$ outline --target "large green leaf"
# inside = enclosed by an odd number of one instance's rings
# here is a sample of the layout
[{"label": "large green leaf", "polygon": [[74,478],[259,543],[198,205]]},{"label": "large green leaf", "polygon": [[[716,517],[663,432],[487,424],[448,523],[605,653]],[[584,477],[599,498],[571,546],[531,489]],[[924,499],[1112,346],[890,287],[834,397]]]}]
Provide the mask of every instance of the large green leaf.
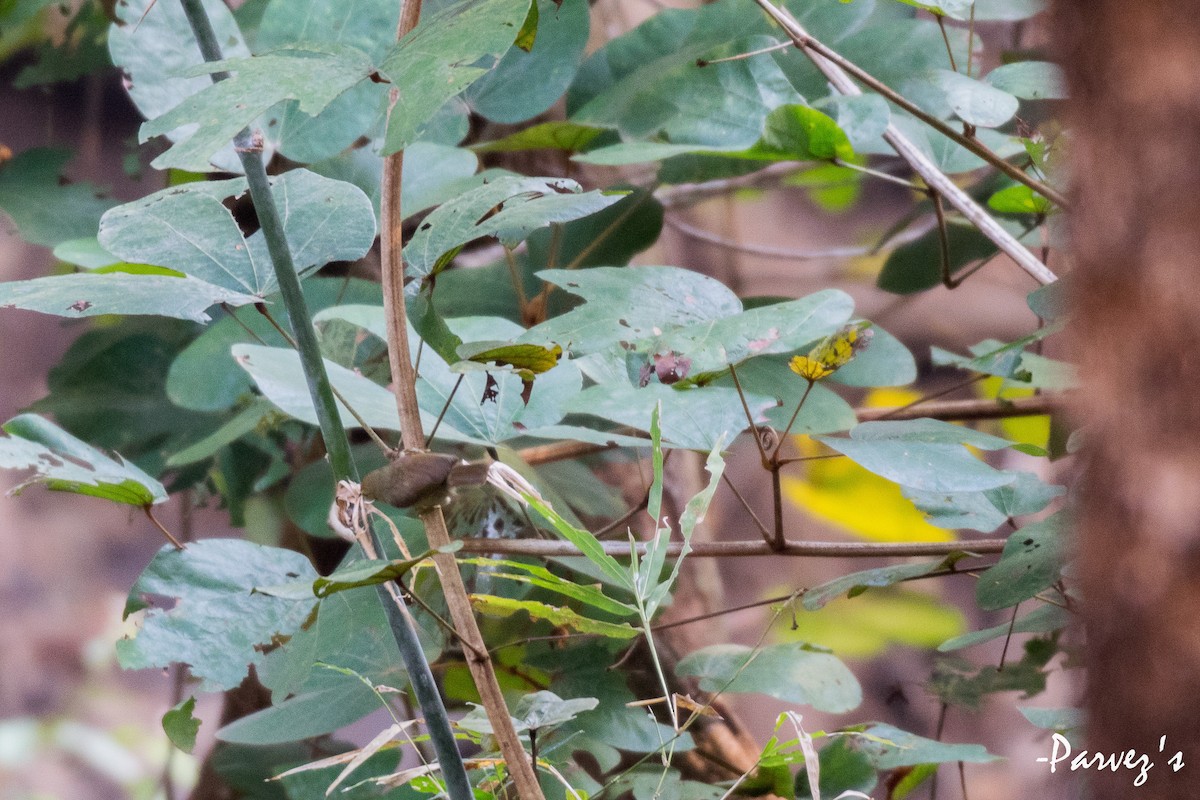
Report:
[{"label": "large green leaf", "polygon": [[505,246],[513,247],[534,230],[555,223],[566,222],[590,215],[618,201],[622,195],[596,191],[583,193],[578,183],[567,179],[511,177],[501,176],[442,204],[424,220],[404,249],[410,275],[421,278],[438,272],[447,265],[460,246],[482,237],[497,237]]},{"label": "large green leaf", "polygon": [[150,163],[158,169],[175,168],[197,171],[211,170],[213,156],[240,131],[273,106],[286,100],[297,101],[299,111],[313,116],[374,71],[372,60],[363,52],[347,45],[313,43],[248,58],[227,58],[221,61],[204,63],[185,72],[189,76],[205,75],[220,71],[230,72],[232,76],[188,97],[165,113],[144,123],[139,133],[142,141],[161,135],[171,134],[182,126],[200,123],[190,134],[178,135],[175,145]]},{"label": "large green leaf", "polygon": [[167,500],[166,491],[160,483],[134,465],[117,456],[111,458],[42,418],[32,414],[23,414],[8,421],[1,427],[8,436],[0,437],[0,467],[11,469],[32,469],[36,472],[17,489],[33,483],[44,483],[49,489],[93,496],[134,506],[148,506]]},{"label": "large green leaf", "polygon": [[736,295],[716,280],[692,271],[673,267],[630,268],[599,267],[582,271],[548,270],[537,273],[540,277],[587,301],[580,307],[531,329],[524,337],[531,341],[553,341],[576,353],[595,352],[621,341],[634,341],[655,335],[653,331],[697,323],[707,323],[739,313],[743,309]]},{"label": "large green leaf", "polygon": [[537,0],[538,20],[536,37],[532,50],[527,52],[519,47],[510,48],[493,70],[482,77],[467,90],[465,97],[477,113],[496,122],[515,123],[529,119],[545,111],[561,96],[577,72],[589,36],[589,10],[587,0]]},{"label": "large green leaf", "polygon": [[1009,445],[1009,441],[961,427],[928,419],[862,423],[851,430],[850,438],[815,437],[820,441],[875,473],[904,486],[919,490],[939,492],[978,491],[995,488],[1013,482],[1017,474],[996,470],[973,456],[961,445],[966,444],[984,449],[998,449]]},{"label": "large green leaf", "polygon": [[720,147],[746,148],[760,137],[767,113],[778,106],[803,101],[768,55],[700,67],[696,62],[745,53],[774,43],[761,15],[747,12],[738,2],[711,3],[697,10],[671,9],[656,14],[635,29],[611,41],[585,61],[568,95],[568,111],[573,121],[615,127],[627,138],[638,139],[664,136],[668,141]]},{"label": "large green leaf", "polygon": [[[475,175],[479,161],[470,151],[446,145],[427,142],[415,142],[406,149],[402,178],[402,213],[406,218],[447,200],[476,185],[486,178],[486,174]],[[330,178],[351,183],[361,189],[370,199],[377,218],[380,212],[380,198],[383,158],[370,147],[359,147],[308,166],[312,171]]]},{"label": "large green leaf", "polygon": [[11,219],[20,237],[29,243],[50,246],[70,240],[94,236],[101,215],[115,203],[96,188],[85,183],[72,183],[63,178],[63,169],[73,155],[66,149],[35,148],[21,152],[0,166],[0,210]]},{"label": "large green leaf", "polygon": [[989,754],[982,745],[968,744],[950,744],[918,736],[884,723],[875,723],[858,735],[850,734],[848,747],[865,754],[878,770],[887,770],[929,763],[963,762],[974,763],[986,763],[999,760],[997,756]]},{"label": "large green leaf", "polygon": [[981,608],[988,610],[1006,608],[1036,595],[1059,580],[1066,553],[1066,512],[1059,512],[1044,520],[1027,525],[1010,535],[999,562],[981,575],[976,587],[976,598]]},{"label": "large green leaf", "polygon": [[[222,201],[246,191],[243,178],[224,181],[193,183],[166,189],[107,212],[101,221],[99,242],[113,254],[128,261],[165,266],[233,291],[264,296],[275,290],[277,281],[261,230],[246,238]],[[280,212],[296,269],[302,273],[335,260],[355,260],[370,248],[375,236],[375,222],[368,198],[354,185],[325,178],[305,170],[293,170],[273,180],[271,191]]]},{"label": "large green leaf", "polygon": [[1015,472],[1016,478],[1012,483],[982,492],[952,493],[924,492],[906,488],[904,493],[936,526],[951,529],[968,528],[983,532],[992,532],[1011,518],[1041,511],[1065,491],[1064,487],[1047,485],[1030,472]]},{"label": "large green leaf", "polygon": [[996,88],[1021,98],[1034,100],[1047,99],[1055,100],[1068,98],[1065,81],[1060,68],[1056,65],[1048,62],[1032,61],[1023,61],[1004,65],[996,68],[985,77],[987,83]]},{"label": "large green leaf", "polygon": [[[181,5],[177,3],[159,3],[154,0],[130,0],[115,5],[116,22],[109,30],[108,44],[113,63],[126,73],[125,87],[140,112],[148,119],[157,118],[213,85],[207,75],[191,75],[188,71],[202,62],[201,54]],[[243,58],[251,55],[230,9],[221,0],[203,0],[203,6],[226,58]],[[218,170],[238,173],[242,171],[230,137],[215,143],[214,150],[196,164],[198,171]],[[177,141],[188,135],[188,129],[165,132],[170,140]]]},{"label": "large green leaf", "polygon": [[565,628],[588,634],[620,639],[628,639],[639,635],[639,630],[626,623],[616,623],[594,619],[583,615],[567,607],[553,606],[536,600],[518,599],[491,595],[471,594],[472,607],[482,615],[499,618],[507,618],[521,612],[528,614],[531,620],[537,621],[542,620],[547,621],[557,628]]},{"label": "large green leaf", "polygon": [[[122,666],[129,669],[161,668],[177,662],[189,664],[191,674],[199,679],[202,692],[235,688],[246,676],[249,667],[263,663],[263,647],[298,630],[312,610],[316,599],[293,601],[255,593],[255,587],[284,583],[298,576],[317,577],[307,558],[299,553],[232,539],[211,539],[190,543],[185,550],[163,547],[131,588],[125,614],[146,610],[136,635],[117,642],[117,653]],[[169,610],[149,606],[144,597],[153,595],[177,598],[177,603]]]},{"label": "large green leaf", "polygon": [[910,564],[902,564],[876,568],[852,573],[814,587],[805,592],[803,598],[804,608],[810,611],[821,609],[833,600],[843,595],[853,597],[860,594],[870,588],[884,587],[939,571],[953,564],[958,558],[948,558],[940,561]]},{"label": "large green leaf", "polygon": [[[363,0],[273,0],[263,14],[255,39],[255,51],[261,53],[303,42],[352,46],[379,60],[393,44],[400,4]],[[364,80],[332,101],[324,110],[314,116],[301,111],[297,100],[288,100],[277,111],[278,125],[268,130],[266,134],[278,143],[278,151],[295,162],[308,163],[335,156],[382,121],[386,107],[387,86]]]},{"label": "large green leaf", "polygon": [[752,693],[765,694],[787,702],[809,705],[818,710],[834,713],[843,713],[856,708],[862,701],[861,689],[853,674],[841,661],[831,654],[812,650],[800,642],[766,646],[756,651],[743,645],[729,644],[709,646],[688,655],[679,662],[675,670],[679,676],[698,678],[701,690],[708,692]]},{"label": "large green leaf", "polygon": [[[237,365],[230,353],[231,345],[240,342],[253,342],[282,347],[286,342],[262,315],[251,309],[244,308],[233,311],[232,318],[222,319],[211,325],[184,349],[171,364],[167,374],[166,389],[171,401],[180,407],[201,411],[222,411],[232,408],[240,398],[249,393],[252,385],[249,375]],[[315,277],[304,281],[302,288],[308,308],[315,313],[336,303],[382,303],[379,284],[365,281]],[[281,325],[287,326],[286,313],[279,296],[267,297],[267,304]]]},{"label": "large green leaf", "polygon": [[[662,427],[664,440],[672,446],[687,449],[709,451],[721,441],[730,441],[748,425],[741,399],[735,389],[720,386],[710,386],[679,390],[656,382],[639,389],[627,383],[592,386],[573,398],[568,407],[575,413],[590,415],[648,432],[652,413],[657,404],[662,403]],[[763,421],[763,412],[777,404],[773,398],[750,394],[745,399],[757,423]]]},{"label": "large green leaf", "polygon": [[[697,144],[717,148],[748,148],[759,139],[769,112],[778,106],[803,102],[774,61],[766,55],[700,66],[697,59],[714,60],[759,49],[777,42],[766,36],[748,36],[714,46],[706,41],[676,43],[619,77],[617,82],[574,113],[571,118],[575,122],[617,128],[625,138],[638,139],[660,136],[672,142]],[[623,40],[617,39],[585,64],[604,57],[605,52]],[[639,34],[640,27],[626,36]]]},{"label": "large green leaf", "polygon": [[[877,284],[881,289],[898,294],[908,294],[938,286],[942,279],[942,259],[939,234],[934,230],[911,242],[893,250],[878,277]],[[997,250],[996,246],[973,226],[949,224],[947,230],[949,274],[953,277],[958,271],[975,261],[992,256]]]},{"label": "large green leaf", "polygon": [[1029,613],[1013,621],[1007,621],[992,627],[959,635],[943,642],[937,649],[942,652],[947,652],[960,649],[1014,634],[1025,633],[1046,633],[1063,628],[1071,622],[1071,613],[1061,606],[1047,604],[1039,606]]},{"label": "large green leaf", "polygon": [[0,308],[19,308],[62,317],[75,318],[109,314],[161,316],[203,322],[211,320],[205,310],[216,304],[238,306],[259,301],[257,296],[230,290],[196,278],[116,273],[97,274],[79,273],[0,283]]},{"label": "large green leaf", "polygon": [[1013,117],[1020,104],[1014,96],[992,84],[983,82],[954,71],[942,69],[929,72],[924,77],[931,85],[944,93],[946,102],[950,108],[963,122],[980,127],[993,128],[1002,125]]},{"label": "large green leaf", "polygon": [[[536,731],[560,725],[573,719],[581,713],[596,708],[600,701],[595,697],[564,699],[552,692],[543,690],[522,696],[513,707],[512,714],[515,729],[520,733],[528,731]],[[477,706],[460,721],[459,726],[479,733],[492,734],[493,730],[484,708]]]},{"label": "large green leaf", "polygon": [[438,109],[488,71],[477,64],[486,57],[500,57],[508,50],[521,27],[529,7],[529,0],[461,0],[421,19],[419,25],[401,40],[380,65],[379,71],[400,89],[399,98],[391,112],[386,137],[384,155],[402,149],[420,137],[422,130]]}]

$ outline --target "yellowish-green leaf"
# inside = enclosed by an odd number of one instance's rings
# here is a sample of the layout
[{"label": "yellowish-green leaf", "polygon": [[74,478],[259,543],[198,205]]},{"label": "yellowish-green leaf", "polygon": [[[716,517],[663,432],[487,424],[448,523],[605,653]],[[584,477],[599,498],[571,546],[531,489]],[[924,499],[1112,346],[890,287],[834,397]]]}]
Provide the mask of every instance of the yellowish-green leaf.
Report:
[{"label": "yellowish-green leaf", "polygon": [[844,326],[833,334],[823,339],[806,355],[796,355],[789,364],[791,370],[809,381],[817,381],[829,376],[851,361],[857,353],[865,349],[869,344],[872,334],[870,322],[860,321]]},{"label": "yellowish-green leaf", "polygon": [[639,630],[627,624],[607,622],[585,617],[568,608],[558,607],[535,601],[486,595],[472,594],[470,598],[473,606],[481,613],[490,616],[502,618],[508,617],[520,611],[527,612],[532,619],[547,621],[557,626],[566,627],[579,632],[596,634],[610,638],[627,639],[638,635]]},{"label": "yellowish-green leaf", "polygon": [[548,371],[557,365],[562,353],[562,347],[558,345],[549,348],[541,345],[524,343],[516,344],[497,342],[477,342],[463,345],[458,348],[458,355],[467,360],[482,364],[492,363],[503,366],[511,366],[525,380],[532,380],[534,376]]}]

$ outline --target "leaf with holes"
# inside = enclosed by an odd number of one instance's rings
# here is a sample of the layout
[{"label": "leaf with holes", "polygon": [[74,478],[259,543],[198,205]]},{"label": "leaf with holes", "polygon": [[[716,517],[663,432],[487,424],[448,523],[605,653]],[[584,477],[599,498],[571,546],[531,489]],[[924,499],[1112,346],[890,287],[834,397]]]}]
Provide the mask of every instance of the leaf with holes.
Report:
[{"label": "leaf with holes", "polygon": [[[235,688],[246,678],[249,667],[263,663],[263,648],[293,635],[310,615],[317,599],[291,600],[255,593],[255,587],[318,577],[305,556],[295,552],[233,539],[209,539],[191,543],[185,550],[163,547],[131,588],[124,615],[143,612],[136,635],[117,642],[118,659],[126,669],[163,668],[177,662],[188,664],[192,675],[199,679],[201,692]],[[145,596],[177,597],[177,603],[170,609],[149,606]]]},{"label": "leaf with holes", "polygon": [[11,491],[16,492],[33,483],[44,483],[49,489],[87,495],[136,506],[149,506],[167,500],[166,490],[159,482],[119,456],[109,457],[41,417],[31,414],[22,414],[8,421],[1,427],[8,435],[0,438],[0,467],[11,469],[34,469],[36,474]]},{"label": "leaf with holes", "polygon": [[583,192],[577,182],[568,179],[501,176],[442,204],[423,221],[404,249],[410,275],[423,279],[442,270],[463,245],[480,238],[495,237],[504,245],[513,247],[538,228],[587,216],[603,209],[621,199],[622,194],[606,194],[599,191]]},{"label": "leaf with holes", "polygon": [[[278,287],[261,229],[246,238],[223,201],[246,191],[244,178],[223,181],[191,183],[163,190],[108,211],[101,220],[99,240],[103,247],[118,257],[134,263],[152,263],[167,267],[235,292],[264,296]],[[357,187],[303,170],[293,170],[272,180],[271,191],[279,210],[297,271],[304,273],[335,260],[356,260],[366,253],[375,238],[375,221],[369,200]]]}]

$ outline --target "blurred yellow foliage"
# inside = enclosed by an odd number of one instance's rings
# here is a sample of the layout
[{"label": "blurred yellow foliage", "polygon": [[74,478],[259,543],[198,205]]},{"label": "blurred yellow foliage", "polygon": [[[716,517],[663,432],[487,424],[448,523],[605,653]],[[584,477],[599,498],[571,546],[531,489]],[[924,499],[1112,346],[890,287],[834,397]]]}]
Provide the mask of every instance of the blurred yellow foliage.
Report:
[{"label": "blurred yellow foliage", "polygon": [[816,611],[797,610],[796,615],[797,628],[793,631],[787,626],[778,638],[782,641],[803,641],[829,648],[837,655],[844,658],[867,658],[878,654],[893,643],[922,648],[932,648],[966,631],[966,620],[959,609],[921,592],[896,588],[871,589],[855,598],[841,598]]},{"label": "blurred yellow foliage", "polygon": [[[909,500],[904,497],[898,485],[869,471],[847,458],[832,458],[804,462],[804,477],[784,475],[781,486],[787,499],[813,516],[857,537],[875,541],[949,541],[956,538],[953,532],[931,525]],[[920,398],[919,394],[901,389],[876,389],[867,396],[865,405],[878,407],[904,405]],[[801,455],[818,455],[821,451],[817,444],[804,435],[794,439]]]}]

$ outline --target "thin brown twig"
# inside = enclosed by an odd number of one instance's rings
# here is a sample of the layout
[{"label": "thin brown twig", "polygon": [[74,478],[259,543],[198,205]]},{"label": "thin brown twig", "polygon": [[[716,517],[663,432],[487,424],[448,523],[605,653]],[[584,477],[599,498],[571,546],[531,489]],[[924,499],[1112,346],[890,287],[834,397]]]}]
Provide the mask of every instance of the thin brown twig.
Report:
[{"label": "thin brown twig", "polygon": [[[785,541],[779,550],[771,543],[755,540],[693,543],[689,552],[690,557],[730,558],[781,555],[800,557],[833,557],[866,558],[948,555],[953,552],[998,553],[1003,550],[1006,539],[983,539],[970,541],[930,542],[865,542]],[[580,557],[581,553],[571,542],[558,540],[468,538],[462,540],[461,553],[477,555],[521,555],[542,558]],[[616,557],[630,556],[629,542],[600,542],[606,554]],[[668,557],[678,557],[682,550],[683,542],[670,542],[666,551]],[[645,553],[645,543],[635,543],[639,555]]]}]

